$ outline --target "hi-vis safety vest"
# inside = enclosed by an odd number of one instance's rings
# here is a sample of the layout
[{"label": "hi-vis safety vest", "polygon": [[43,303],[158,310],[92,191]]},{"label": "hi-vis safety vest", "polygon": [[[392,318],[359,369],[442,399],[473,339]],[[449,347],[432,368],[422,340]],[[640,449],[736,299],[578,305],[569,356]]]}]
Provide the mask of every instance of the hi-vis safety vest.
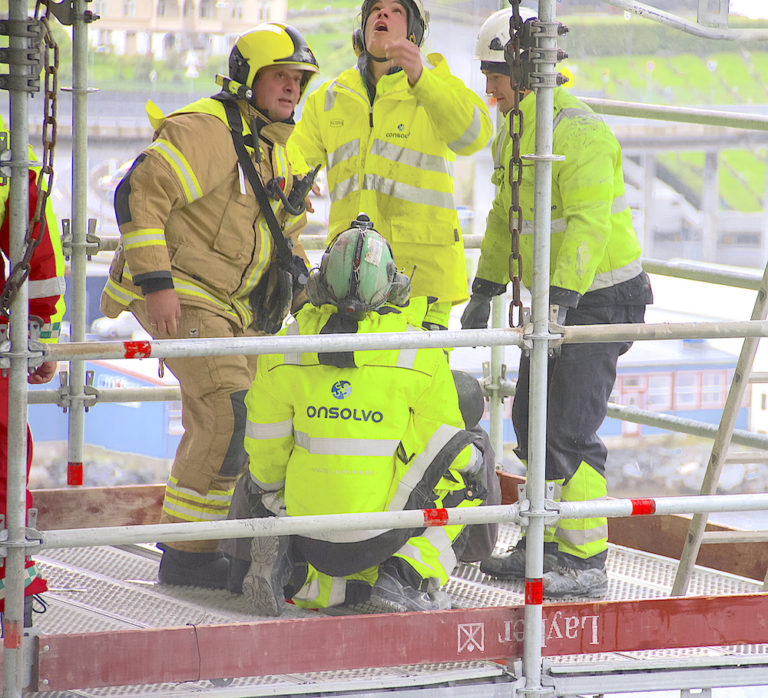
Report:
[{"label": "hi-vis safety vest", "polygon": [[[427,348],[354,351],[354,367],[339,368],[317,353],[266,355],[260,357],[256,378],[245,399],[248,415],[245,442],[252,479],[279,503],[275,508],[290,516],[388,511],[422,507],[434,488],[443,494],[465,489],[461,471],[483,457],[474,445],[467,446],[453,378],[442,350]],[[303,536],[313,540],[312,548],[332,557],[335,544],[346,543],[343,557],[358,559],[368,554],[365,547],[382,546],[388,531],[347,531],[335,533],[321,531]],[[403,332],[416,329],[408,323],[424,316],[415,311],[387,306],[368,314],[359,322],[358,332]],[[306,304],[293,321],[280,335],[318,335],[335,314],[333,306],[315,307]]]},{"label": "hi-vis safety vest", "polygon": [[[571,292],[574,301],[587,292],[609,287],[636,277],[642,272],[640,261],[641,250],[633,228],[631,212],[625,197],[621,150],[617,140],[608,127],[590,108],[561,88],[554,90],[554,122],[553,153],[565,156],[565,161],[554,161],[552,180],[550,285]],[[508,217],[511,197],[508,173],[512,148],[508,117],[503,131],[498,134],[492,145],[495,169],[493,179],[497,191],[488,219],[476,277],[503,284],[508,282],[510,242]],[[523,263],[522,281],[530,290],[532,279],[534,180],[534,166],[532,161],[523,160],[523,174],[519,200],[523,211],[523,226],[520,239],[520,254]],[[520,154],[534,153],[535,147],[536,97],[532,92],[522,100],[523,128]]]},{"label": "hi-vis safety vest", "polygon": [[300,119],[288,141],[289,156],[297,174],[321,163],[326,166],[331,201],[329,242],[346,229],[361,211],[367,213],[378,231],[391,243],[396,264],[409,275],[415,264],[412,296],[431,296],[457,304],[467,297],[464,247],[454,200],[455,155],[470,155],[485,147],[492,133],[491,119],[482,100],[451,72],[440,54],[431,54],[418,82],[411,88],[403,71],[380,78],[372,105],[360,72],[352,67],[308,96]]},{"label": "hi-vis safety vest", "polygon": [[[274,245],[264,216],[238,161],[222,102],[205,97],[166,117],[150,101],[147,113],[156,132],[155,139],[141,154],[116,190],[115,205],[122,240],[114,258],[102,299],[102,312],[113,318],[133,301],[143,299],[142,291],[173,287],[182,303],[203,307],[226,317],[242,328],[254,321],[249,296],[271,264]],[[259,156],[253,158],[264,183],[273,177],[285,177],[287,192],[293,184],[284,145],[293,125],[285,123],[269,123],[260,130]],[[304,255],[297,237],[306,224],[306,215],[289,216],[278,201],[270,202],[286,237],[294,241],[294,254]],[[243,128],[247,143],[251,142],[250,119],[259,115],[250,107],[243,114]]]},{"label": "hi-vis safety vest", "polygon": [[[46,202],[43,223],[35,234],[39,235],[40,241],[31,258],[28,282],[29,315],[39,317],[43,322],[38,340],[44,343],[56,343],[59,339],[61,323],[65,310],[63,295],[65,291],[65,269],[60,236],[50,197]],[[0,185],[0,248],[6,257],[10,257],[10,224],[8,210],[10,190],[10,178],[6,178],[5,183]],[[37,181],[40,167],[31,167],[28,172],[29,200],[29,215],[31,220],[34,213],[39,195]],[[4,259],[0,256],[0,291],[6,281],[6,264]],[[29,161],[38,160],[30,146],[28,151]],[[0,118],[0,130],[8,133]],[[0,326],[6,325],[8,320],[0,319]]]}]

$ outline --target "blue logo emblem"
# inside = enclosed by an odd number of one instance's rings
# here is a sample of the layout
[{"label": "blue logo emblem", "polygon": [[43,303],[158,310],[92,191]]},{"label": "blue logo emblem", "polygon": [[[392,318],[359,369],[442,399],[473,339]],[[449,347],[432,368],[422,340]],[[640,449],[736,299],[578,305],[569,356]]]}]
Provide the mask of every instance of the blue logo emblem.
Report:
[{"label": "blue logo emblem", "polygon": [[344,380],[340,380],[333,384],[331,390],[332,394],[336,399],[341,400],[347,398],[351,393],[352,389],[351,382]]}]

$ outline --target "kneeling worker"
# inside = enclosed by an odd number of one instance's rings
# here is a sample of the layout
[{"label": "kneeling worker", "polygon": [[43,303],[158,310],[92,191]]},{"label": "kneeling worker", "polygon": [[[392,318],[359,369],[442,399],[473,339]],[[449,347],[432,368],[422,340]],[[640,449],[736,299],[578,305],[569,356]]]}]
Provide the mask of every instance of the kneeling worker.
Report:
[{"label": "kneeling worker", "polygon": [[[229,518],[333,514],[481,505],[486,497],[488,456],[493,454],[481,429],[466,431],[452,374],[441,348],[386,349],[259,356],[257,375],[246,398],[247,420],[245,443],[251,465],[237,485]],[[450,526],[412,529],[324,531],[302,536],[260,537],[250,540],[250,560],[245,539],[227,541],[222,545],[230,557],[230,591],[243,592],[255,613],[279,616],[287,599],[304,608],[367,604],[362,610],[393,612],[448,608],[451,600],[439,588],[446,583],[474,527]],[[410,280],[397,272],[389,245],[374,229],[366,214],[361,214],[348,230],[339,235],[311,275],[307,288],[310,300],[281,334],[289,336],[354,333],[404,332],[420,327],[427,299],[409,299]]]}]

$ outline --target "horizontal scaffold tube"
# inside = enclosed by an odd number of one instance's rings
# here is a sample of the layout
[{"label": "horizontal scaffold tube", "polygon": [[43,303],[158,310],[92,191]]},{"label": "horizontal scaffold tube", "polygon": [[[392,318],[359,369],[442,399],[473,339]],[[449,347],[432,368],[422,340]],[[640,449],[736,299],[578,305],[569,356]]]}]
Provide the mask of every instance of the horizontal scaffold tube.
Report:
[{"label": "horizontal scaffold tube", "polygon": [[[344,514],[267,518],[111,527],[92,529],[66,529],[40,532],[42,548],[57,548],[144,543],[285,535],[309,535],[318,537],[334,531],[353,530],[369,530],[377,534],[382,530],[496,522],[513,523],[531,515],[528,511],[521,513],[519,503],[508,505]],[[753,511],[768,510],[768,494],[747,494],[633,499],[607,499],[558,503],[559,510],[547,510],[542,516],[568,518],[617,517],[726,511]]]},{"label": "horizontal scaffold tube", "polygon": [[[520,346],[528,336],[528,328],[502,329],[336,335],[289,337],[255,337],[138,341],[119,341],[63,343],[56,345],[45,345],[44,358],[49,361],[96,359],[133,359],[245,354],[250,355],[294,353],[319,351],[326,352],[432,347]],[[768,321],[592,325],[564,327],[562,342],[567,343],[595,343],[612,341],[702,338],[735,338],[768,336]]]}]

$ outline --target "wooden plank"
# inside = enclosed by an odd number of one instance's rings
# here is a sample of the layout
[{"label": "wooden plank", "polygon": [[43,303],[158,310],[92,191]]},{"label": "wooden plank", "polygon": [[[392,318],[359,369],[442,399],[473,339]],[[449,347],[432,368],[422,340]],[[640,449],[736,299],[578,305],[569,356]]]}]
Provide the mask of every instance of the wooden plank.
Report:
[{"label": "wooden plank", "polygon": [[32,491],[33,503],[38,510],[38,529],[43,530],[55,530],[75,528],[155,524],[160,522],[160,513],[165,490],[165,484],[150,485],[101,487],[83,487],[60,489],[41,489]]},{"label": "wooden plank", "polygon": [[[426,612],[262,621],[248,623],[39,636],[37,648],[38,681],[32,690],[56,690],[335,670],[347,670],[396,665],[507,659],[521,656],[525,608],[520,606]],[[768,594],[740,596],[669,598],[642,600],[544,604],[543,655],[550,656],[689,647],[768,643]]]}]

